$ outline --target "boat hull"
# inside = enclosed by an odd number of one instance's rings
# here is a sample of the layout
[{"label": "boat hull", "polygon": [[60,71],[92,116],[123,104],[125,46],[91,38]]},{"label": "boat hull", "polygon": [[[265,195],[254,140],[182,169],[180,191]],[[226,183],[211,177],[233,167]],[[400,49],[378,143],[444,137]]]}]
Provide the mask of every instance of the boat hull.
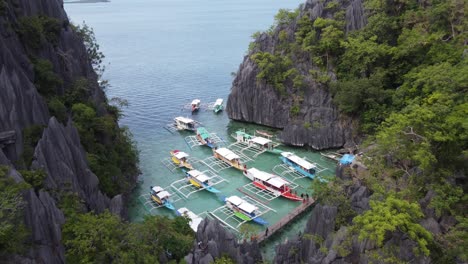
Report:
[{"label": "boat hull", "polygon": [[160,199],[156,196],[155,195],[151,195],[152,202],[153,200],[156,204],[161,205],[171,210],[175,210],[175,208],[170,202],[166,201],[161,201],[161,199]]},{"label": "boat hull", "polygon": [[189,180],[190,183],[194,186],[198,188],[202,188],[208,191],[208,192],[215,193],[220,193],[220,191],[213,187],[206,184],[202,183],[191,177],[187,175],[186,176]]},{"label": "boat hull", "polygon": [[244,164],[240,163],[233,162],[224,158],[224,157],[220,155],[215,152],[214,155],[214,157],[223,161],[235,168],[239,170],[244,171],[246,169]]},{"label": "boat hull", "polygon": [[234,215],[240,219],[246,221],[248,221],[253,220],[251,218],[241,212],[234,212]]},{"label": "boat hull", "polygon": [[266,225],[269,223],[263,219],[259,217],[256,217],[252,219],[252,221],[258,224],[262,225]]},{"label": "boat hull", "polygon": [[194,169],[192,165],[188,163],[178,159],[174,156],[173,157],[173,153],[171,153],[172,157],[171,158],[172,162],[180,167],[182,167],[186,168],[190,170],[193,170]]}]

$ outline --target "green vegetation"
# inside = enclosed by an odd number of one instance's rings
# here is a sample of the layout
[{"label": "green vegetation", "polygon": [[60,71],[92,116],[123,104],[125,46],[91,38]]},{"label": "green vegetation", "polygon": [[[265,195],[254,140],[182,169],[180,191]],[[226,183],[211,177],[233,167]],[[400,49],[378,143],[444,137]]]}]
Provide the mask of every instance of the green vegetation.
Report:
[{"label": "green vegetation", "polygon": [[38,50],[46,43],[57,44],[61,33],[61,25],[58,19],[45,16],[32,16],[28,17],[21,17],[18,21],[18,27],[17,31],[21,38],[23,43],[28,47],[34,50]]},{"label": "green vegetation", "polygon": [[93,29],[83,22],[83,25],[74,25],[73,28],[76,33],[82,38],[86,48],[88,54],[88,58],[89,58],[94,69],[100,77],[104,73],[105,67],[101,64],[105,56],[99,49],[99,45],[96,40]]},{"label": "green vegetation", "polygon": [[42,135],[43,129],[44,131],[44,126],[40,125],[33,125],[23,130],[23,144],[24,144],[22,156],[20,160],[24,161],[24,166],[28,168],[31,164],[34,153],[35,148],[38,142]]},{"label": "green vegetation", "polygon": [[382,246],[383,241],[387,232],[393,232],[397,230],[406,234],[413,240],[418,243],[417,254],[422,253],[427,256],[429,253],[428,245],[432,240],[432,235],[417,222],[423,217],[419,204],[410,202],[396,198],[392,196],[388,196],[384,201],[370,201],[371,210],[366,211],[364,214],[356,216],[353,220],[359,232],[359,239],[363,239],[368,238],[376,242],[378,246]]},{"label": "green vegetation", "polygon": [[69,219],[63,227],[63,236],[66,249],[66,258],[69,263],[157,263],[161,254],[165,254],[171,259],[180,260],[188,253],[192,246],[194,235],[188,224],[188,220],[182,217],[178,217],[172,220],[166,217],[158,216],[147,216],[142,223],[127,223],[123,222],[117,217],[107,212],[97,215],[92,213],[69,215]]},{"label": "green vegetation", "polygon": [[[345,34],[344,13],[338,1],[324,1],[326,17],[311,20],[308,14],[296,17],[283,10],[276,17],[277,30],[270,28],[269,33],[276,42],[274,54],[258,51],[250,56],[260,69],[257,78],[274,87],[283,97],[292,94],[291,117],[300,112],[299,106],[301,89],[308,89],[305,80],[311,78],[332,93],[334,102],[342,113],[359,120],[358,133],[366,137],[365,146],[372,146],[366,155],[373,159],[363,161],[369,170],[359,176],[353,168],[346,172],[355,180],[361,181],[371,192],[371,210],[359,216],[350,208],[348,195],[345,191],[352,183],[336,180],[328,183],[314,182],[314,191],[322,202],[339,207],[336,227],[347,225],[362,238],[368,238],[375,241],[379,247],[366,253],[371,260],[393,263],[400,263],[397,250],[390,247],[381,248],[394,233],[405,234],[416,243],[415,252],[428,256],[436,263],[450,263],[468,260],[462,249],[466,248],[467,228],[466,206],[468,199],[466,181],[460,178],[466,168],[468,141],[468,96],[466,92],[468,85],[468,61],[465,53],[468,23],[464,16],[467,7],[466,1],[456,0],[443,1],[439,0],[423,3],[414,0],[394,1],[366,0],[365,5],[368,23],[363,29]],[[434,210],[436,217],[454,217],[458,221],[450,230],[433,237],[418,223],[424,216],[418,202],[429,192],[436,193],[429,203],[429,208]],[[302,75],[304,64],[309,66],[309,76]],[[310,128],[316,125],[305,122],[303,127]],[[292,37],[290,31],[291,27],[296,29]],[[290,26],[294,19],[295,27]]]},{"label": "green vegetation", "polygon": [[40,93],[47,98],[57,93],[57,88],[64,84],[63,83],[62,79],[54,72],[52,63],[50,61],[43,59],[36,59],[38,60],[33,60],[35,79],[34,83],[39,92]]},{"label": "green vegetation", "polygon": [[20,172],[26,182],[30,184],[31,186],[37,190],[41,189],[43,187],[43,183],[45,179],[47,176],[46,172],[43,170],[21,170],[18,172]]},{"label": "green vegetation", "polygon": [[214,264],[232,264],[237,263],[234,260],[227,256],[224,256],[220,258],[216,258],[214,262]]},{"label": "green vegetation", "polygon": [[21,191],[28,188],[27,184],[23,183],[15,183],[13,179],[9,178],[7,175],[9,168],[6,166],[0,166],[0,257],[10,254],[21,253],[26,247],[25,243],[28,233],[23,222],[23,214],[24,202],[21,193]]},{"label": "green vegetation", "polygon": [[68,113],[67,108],[59,97],[51,97],[53,98],[48,101],[48,105],[49,111],[51,116],[56,116],[57,120],[64,124],[67,122],[68,117]]}]

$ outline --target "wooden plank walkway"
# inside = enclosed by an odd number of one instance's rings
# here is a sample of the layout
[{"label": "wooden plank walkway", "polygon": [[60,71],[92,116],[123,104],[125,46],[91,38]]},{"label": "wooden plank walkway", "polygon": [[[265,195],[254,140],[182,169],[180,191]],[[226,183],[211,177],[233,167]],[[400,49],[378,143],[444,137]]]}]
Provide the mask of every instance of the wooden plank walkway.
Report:
[{"label": "wooden plank walkway", "polygon": [[264,231],[257,235],[255,238],[259,244],[263,242],[280,230],[299,215],[305,211],[312,206],[315,202],[314,198],[309,198],[309,199],[304,202],[303,202],[291,212],[285,216],[279,221],[273,225],[272,226],[268,226],[268,233],[266,236],[265,231]]}]

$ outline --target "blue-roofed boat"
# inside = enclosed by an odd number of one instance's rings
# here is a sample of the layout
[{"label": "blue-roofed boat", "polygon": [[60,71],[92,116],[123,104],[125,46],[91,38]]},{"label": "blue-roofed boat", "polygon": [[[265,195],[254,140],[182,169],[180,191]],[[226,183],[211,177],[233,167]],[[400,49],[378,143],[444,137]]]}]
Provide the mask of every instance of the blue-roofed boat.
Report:
[{"label": "blue-roofed boat", "polygon": [[316,176],[317,167],[315,164],[311,163],[304,159],[299,157],[296,155],[290,152],[282,152],[280,158],[283,162],[284,163],[291,167],[296,171],[299,173],[312,179]]}]

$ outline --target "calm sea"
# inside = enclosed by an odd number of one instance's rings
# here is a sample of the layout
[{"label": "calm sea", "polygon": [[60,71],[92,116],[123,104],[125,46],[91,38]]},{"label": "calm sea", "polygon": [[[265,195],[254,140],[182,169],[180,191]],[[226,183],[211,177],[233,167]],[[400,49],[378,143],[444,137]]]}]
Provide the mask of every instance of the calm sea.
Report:
[{"label": "calm sea", "polygon": [[[65,7],[73,23],[80,24],[84,21],[93,28],[101,48],[105,55],[106,72],[104,78],[110,81],[111,87],[106,91],[109,98],[120,97],[128,100],[130,105],[124,109],[125,116],[120,122],[130,128],[139,147],[142,173],[139,186],[135,191],[130,213],[132,220],[137,221],[147,214],[173,215],[168,209],[161,208],[148,211],[137,198],[148,192],[151,185],[169,186],[176,181],[184,178],[180,170],[171,173],[160,160],[169,157],[169,150],[180,149],[199,159],[205,159],[211,155],[210,149],[203,147],[190,149],[184,140],[188,133],[171,134],[162,127],[177,116],[192,116],[181,107],[198,97],[203,103],[212,102],[217,98],[227,100],[232,80],[231,72],[236,72],[246,53],[252,34],[257,31],[268,29],[273,22],[274,16],[280,8],[295,9],[303,0],[240,0],[236,1],[216,0],[112,0],[111,2],[66,4]],[[203,111],[191,117],[201,122],[210,132],[214,132],[227,141],[232,141],[231,134],[242,127],[252,132],[258,127],[229,121],[225,112],[217,115],[210,111]],[[223,205],[218,197],[210,193],[199,192],[175,203],[176,207],[186,207],[199,214],[214,210]],[[235,195],[244,196],[237,189],[250,182],[238,171],[228,168],[219,174],[230,182],[216,187],[226,196]],[[266,204],[273,210],[263,216],[271,224],[275,223],[298,204],[279,198]],[[271,258],[274,245],[303,229],[307,217],[302,217],[265,246],[264,251],[266,257]],[[247,165],[268,171],[281,162],[276,155],[263,154]],[[333,171],[333,164],[322,160],[318,154],[299,149],[292,149],[297,153],[323,165]],[[310,179],[296,181],[303,187],[299,192],[309,192]],[[261,232],[265,227],[251,226]]]}]

